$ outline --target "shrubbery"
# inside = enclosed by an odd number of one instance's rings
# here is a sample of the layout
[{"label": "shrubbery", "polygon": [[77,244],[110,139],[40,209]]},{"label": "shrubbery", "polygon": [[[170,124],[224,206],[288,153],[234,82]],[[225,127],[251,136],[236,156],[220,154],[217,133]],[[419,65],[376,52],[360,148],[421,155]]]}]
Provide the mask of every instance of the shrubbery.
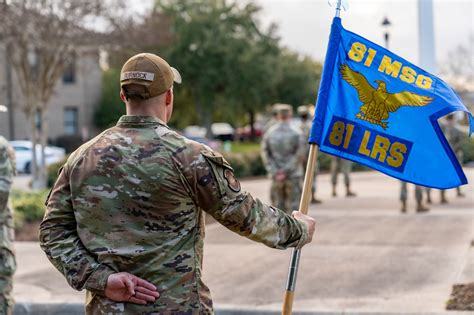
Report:
[{"label": "shrubbery", "polygon": [[59,162],[52,164],[48,167],[48,172],[47,185],[48,187],[52,187],[54,184],[58,176],[58,173],[61,167],[66,163],[67,157],[65,159]]},{"label": "shrubbery", "polygon": [[234,170],[235,176],[239,178],[258,176],[266,175],[266,170],[260,155],[259,152],[248,152],[246,153],[225,153],[224,155],[226,159],[231,165]]},{"label": "shrubbery", "polygon": [[466,164],[470,162],[474,162],[474,139],[470,138],[463,143],[463,148],[462,146],[463,152],[463,160],[464,164]]},{"label": "shrubbery", "polygon": [[25,192],[18,190],[13,190],[11,194],[11,199],[15,217],[14,216],[15,227],[18,228],[22,226],[25,222],[27,223],[38,222],[43,218],[45,209],[45,201],[47,197],[49,191],[45,190],[36,192]]}]

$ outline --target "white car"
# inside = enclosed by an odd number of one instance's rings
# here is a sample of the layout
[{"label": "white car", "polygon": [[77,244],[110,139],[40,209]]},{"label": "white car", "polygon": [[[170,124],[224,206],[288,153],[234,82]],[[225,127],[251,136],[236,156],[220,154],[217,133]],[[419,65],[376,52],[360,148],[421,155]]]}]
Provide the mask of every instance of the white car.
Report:
[{"label": "white car", "polygon": [[[18,172],[27,173],[31,173],[32,161],[32,150],[33,146],[31,141],[10,141],[11,145],[15,151],[16,159],[16,168]],[[55,163],[59,162],[65,158],[65,149],[58,147],[50,146],[46,146],[45,151],[45,161],[47,166]],[[41,161],[41,145],[37,143],[36,148],[36,153],[37,165],[40,165]]]},{"label": "white car", "polygon": [[222,122],[218,123],[213,123],[211,126],[211,130],[214,137],[214,138],[218,139],[222,141],[233,141],[234,139],[234,135],[235,131],[233,127],[228,123]]}]

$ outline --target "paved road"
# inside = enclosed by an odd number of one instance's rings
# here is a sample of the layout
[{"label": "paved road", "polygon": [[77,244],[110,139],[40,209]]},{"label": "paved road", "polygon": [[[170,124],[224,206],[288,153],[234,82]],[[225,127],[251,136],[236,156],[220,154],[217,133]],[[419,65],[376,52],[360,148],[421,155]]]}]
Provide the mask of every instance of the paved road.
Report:
[{"label": "paved road", "polygon": [[[448,191],[447,195],[451,202],[447,205],[439,205],[438,191],[433,191],[435,202],[428,214],[414,214],[413,187],[409,187],[411,202],[408,214],[399,214],[399,182],[386,176],[373,172],[353,174],[354,189],[359,195],[355,198],[332,198],[330,194],[329,175],[321,175],[318,179],[320,190],[318,195],[324,202],[320,205],[311,205],[310,212],[318,221],[316,241],[303,250],[294,308],[298,310],[329,311],[430,312],[439,312],[443,311],[453,283],[474,282],[474,249],[470,244],[474,237],[474,192],[472,184],[463,188],[468,196],[456,199],[454,191]],[[210,224],[207,229],[204,263],[204,277],[211,289],[216,305],[224,307],[231,305],[248,306],[258,309],[280,309],[291,251],[277,251],[251,242],[231,233],[218,224]],[[83,295],[69,288],[62,277],[51,267],[39,250],[37,243],[18,243],[16,245],[18,256],[18,271],[15,277],[15,296],[18,301],[29,302],[83,302]],[[267,202],[268,198],[269,181],[265,179],[242,182],[242,187]],[[474,181],[474,169],[465,169],[470,182]]]}]

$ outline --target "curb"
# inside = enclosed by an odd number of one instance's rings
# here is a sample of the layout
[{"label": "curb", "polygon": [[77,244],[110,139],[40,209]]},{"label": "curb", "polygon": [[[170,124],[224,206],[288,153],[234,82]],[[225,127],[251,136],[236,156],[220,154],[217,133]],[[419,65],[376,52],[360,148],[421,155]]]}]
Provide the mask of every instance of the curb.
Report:
[{"label": "curb", "polygon": [[[84,315],[84,305],[79,303],[62,304],[58,303],[31,303],[21,302],[16,304],[15,305],[13,315]],[[393,315],[398,314],[435,315],[472,315],[472,312],[464,311],[447,311],[439,312],[415,313],[375,312],[362,312],[340,311],[294,311],[293,315]],[[280,315],[282,312],[275,310],[260,310],[252,308],[235,307],[231,306],[227,307],[217,307],[215,311],[215,315]]]}]

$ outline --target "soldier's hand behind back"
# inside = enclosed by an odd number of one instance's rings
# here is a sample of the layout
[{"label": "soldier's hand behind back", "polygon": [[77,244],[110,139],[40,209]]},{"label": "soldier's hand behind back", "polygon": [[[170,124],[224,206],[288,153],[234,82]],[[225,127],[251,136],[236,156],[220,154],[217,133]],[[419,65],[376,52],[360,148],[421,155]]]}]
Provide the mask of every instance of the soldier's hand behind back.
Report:
[{"label": "soldier's hand behind back", "polygon": [[315,219],[298,211],[293,211],[292,214],[294,218],[306,225],[308,233],[308,237],[304,244],[310,243],[312,240],[315,230],[315,225],[316,223]]},{"label": "soldier's hand behind back", "polygon": [[108,277],[104,295],[109,299],[118,302],[129,302],[139,304],[146,304],[149,302],[154,302],[159,296],[157,289],[153,284],[126,272],[121,272],[112,274]]}]

